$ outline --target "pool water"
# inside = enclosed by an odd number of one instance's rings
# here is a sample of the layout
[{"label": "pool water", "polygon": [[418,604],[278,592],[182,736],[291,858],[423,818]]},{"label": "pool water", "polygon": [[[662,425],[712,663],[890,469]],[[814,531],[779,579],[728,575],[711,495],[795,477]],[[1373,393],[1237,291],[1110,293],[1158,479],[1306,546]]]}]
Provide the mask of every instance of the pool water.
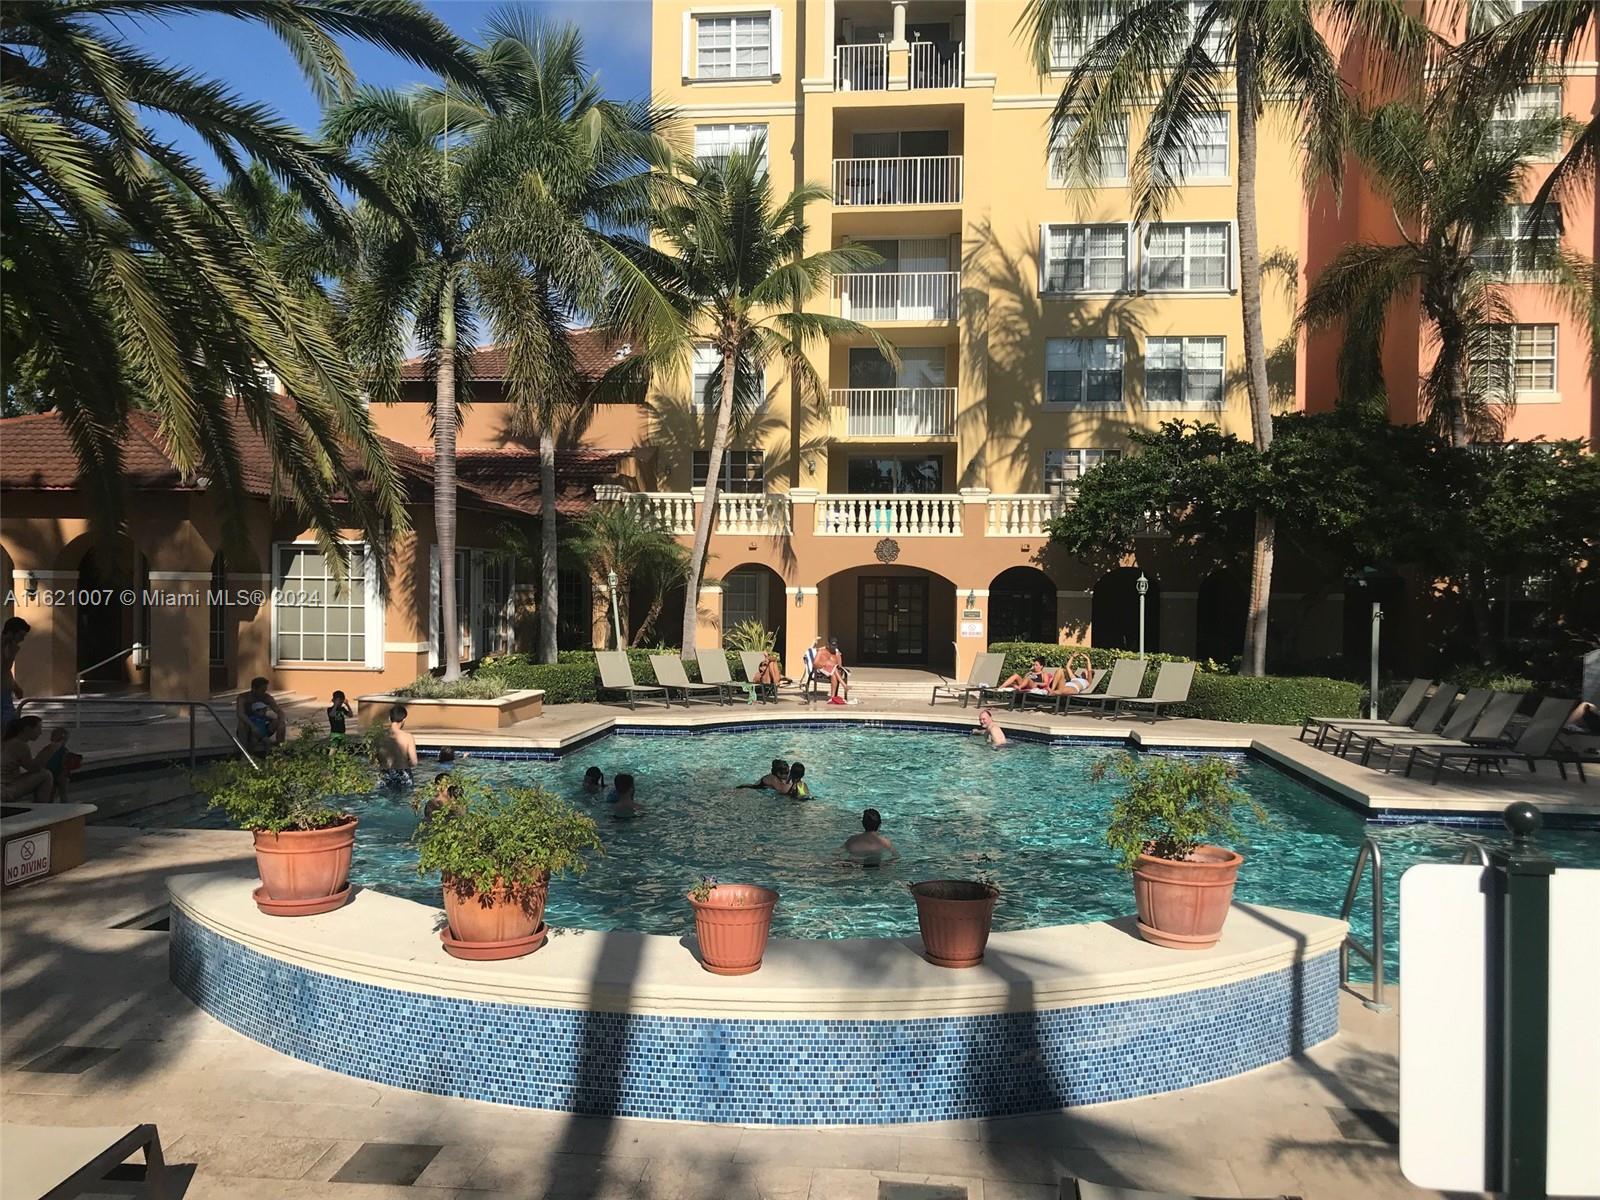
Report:
[{"label": "pool water", "polygon": [[[992,876],[1003,888],[994,927],[1005,930],[1105,919],[1132,913],[1132,886],[1103,840],[1107,814],[1118,783],[1090,781],[1093,764],[1120,751],[1112,746],[1015,743],[997,751],[975,736],[881,728],[793,729],[774,728],[684,736],[609,735],[555,762],[459,759],[453,768],[496,780],[545,786],[595,814],[606,849],[583,876],[559,879],[551,888],[547,919],[553,926],[680,935],[694,924],[683,894],[701,874],[776,887],[782,895],[774,916],[774,936],[829,938],[913,936],[917,932],[916,911],[904,884],[930,878]],[[1389,891],[1389,971],[1397,971],[1398,877],[1404,869],[1420,861],[1453,862],[1469,847],[1502,842],[1496,830],[1424,824],[1377,826],[1267,763],[1240,758],[1240,782],[1271,815],[1265,828],[1245,820],[1238,899],[1337,916],[1359,844],[1369,834],[1382,843]],[[363,885],[439,907],[439,882],[417,876],[412,836],[419,821],[408,796],[379,793],[349,802],[360,819],[351,879]],[[902,858],[872,870],[850,863],[841,849],[867,807],[876,807]],[[579,784],[591,764],[611,779],[619,770],[634,774],[643,818],[614,821],[603,799],[585,803]],[[773,758],[804,762],[814,795],[806,802],[737,787],[763,776]],[[1541,848],[1562,865],[1600,866],[1600,832],[1550,831],[1540,837]],[[125,817],[129,825],[220,825],[218,817],[182,803]],[[1370,925],[1365,886],[1353,917],[1358,931]],[[430,791],[431,766],[423,766],[418,791]]]}]

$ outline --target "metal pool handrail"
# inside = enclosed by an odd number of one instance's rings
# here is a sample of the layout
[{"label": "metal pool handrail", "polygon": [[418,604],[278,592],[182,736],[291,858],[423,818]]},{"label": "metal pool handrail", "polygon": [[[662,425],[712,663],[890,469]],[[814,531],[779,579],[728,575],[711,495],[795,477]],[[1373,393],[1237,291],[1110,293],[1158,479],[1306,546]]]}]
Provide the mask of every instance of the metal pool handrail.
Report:
[{"label": "metal pool handrail", "polygon": [[[1382,851],[1375,839],[1366,838],[1360,847],[1340,912],[1340,918],[1348,922],[1367,864],[1371,863],[1371,895],[1372,923],[1370,948],[1347,931],[1340,949],[1340,983],[1348,987],[1350,952],[1354,952],[1373,968],[1372,998],[1362,998],[1363,1005],[1375,1011],[1388,1012],[1392,1006],[1385,1002],[1384,960],[1386,947],[1384,927],[1384,885]],[[1484,846],[1476,845],[1464,850],[1458,860],[1461,864],[1489,865],[1489,856]]]},{"label": "metal pool handrail", "polygon": [[231,743],[254,769],[259,769],[260,765],[218,715],[215,709],[208,701],[189,699],[155,699],[139,697],[84,697],[80,695],[72,697],[58,696],[28,697],[17,705],[18,712],[28,703],[73,703],[80,707],[85,704],[171,708],[184,708],[188,709],[189,739],[189,758],[191,770],[197,765],[196,710],[205,710]]}]

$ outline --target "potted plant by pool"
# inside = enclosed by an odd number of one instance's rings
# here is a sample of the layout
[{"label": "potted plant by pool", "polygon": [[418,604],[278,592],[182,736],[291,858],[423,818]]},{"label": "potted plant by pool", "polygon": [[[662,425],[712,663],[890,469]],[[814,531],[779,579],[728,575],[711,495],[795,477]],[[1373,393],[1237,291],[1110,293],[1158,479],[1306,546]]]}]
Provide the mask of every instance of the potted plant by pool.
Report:
[{"label": "potted plant by pool", "polygon": [[754,885],[719,883],[714,877],[703,876],[687,895],[695,914],[697,940],[703,969],[712,973],[731,976],[751,973],[760,968],[769,936],[773,912],[780,895],[774,890]]},{"label": "potted plant by pool", "polygon": [[1114,802],[1106,842],[1119,853],[1121,868],[1133,874],[1138,927],[1142,938],[1159,946],[1182,949],[1205,949],[1218,943],[1232,899],[1242,855],[1214,842],[1235,840],[1241,835],[1233,812],[1241,807],[1262,823],[1267,819],[1264,810],[1235,783],[1237,768],[1217,757],[1198,758],[1122,755],[1096,763],[1091,776],[1097,781],[1114,774],[1127,785]]},{"label": "potted plant by pool", "polygon": [[491,788],[482,780],[457,774],[450,803],[432,810],[416,834],[419,874],[440,873],[447,924],[440,936],[446,952],[459,959],[502,960],[530,954],[544,944],[548,934],[543,919],[551,877],[566,872],[581,874],[586,868],[586,855],[603,849],[593,820],[540,787]]},{"label": "potted plant by pool", "polygon": [[975,967],[982,961],[991,929],[994,909],[1001,893],[992,879],[980,878],[976,880],[931,880],[908,885],[916,903],[920,930],[927,960],[937,966],[953,968]]},{"label": "potted plant by pool", "polygon": [[261,912],[283,916],[312,915],[337,909],[350,898],[349,876],[357,818],[345,809],[346,798],[371,792],[378,782],[375,770],[359,743],[336,744],[307,732],[278,748],[254,766],[244,759],[224,760],[195,777],[196,789],[241,828],[253,833],[260,884],[253,896]]}]

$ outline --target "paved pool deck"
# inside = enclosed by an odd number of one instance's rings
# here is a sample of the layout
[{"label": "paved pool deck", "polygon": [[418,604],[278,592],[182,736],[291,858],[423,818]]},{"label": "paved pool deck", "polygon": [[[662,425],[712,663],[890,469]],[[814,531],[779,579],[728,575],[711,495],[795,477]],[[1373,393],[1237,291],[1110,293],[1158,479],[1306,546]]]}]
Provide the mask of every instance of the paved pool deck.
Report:
[{"label": "paved pool deck", "polygon": [[1414,1188],[1400,1178],[1392,1136],[1398,1095],[1397,1016],[1374,1014],[1346,996],[1340,1036],[1295,1059],[1231,1080],[1173,1094],[1032,1117],[853,1130],[782,1130],[566,1116],[428,1096],[351,1079],[289,1059],[236,1034],[190,1004],[168,981],[166,932],[139,928],[161,913],[168,876],[187,872],[249,870],[252,842],[241,832],[91,828],[88,863],[73,872],[6,892],[0,911],[0,1101],[7,1123],[86,1125],[155,1121],[189,1200],[543,1200],[1055,1200],[1062,1176],[1225,1197],[1290,1193],[1314,1200],[1443,1196]]}]

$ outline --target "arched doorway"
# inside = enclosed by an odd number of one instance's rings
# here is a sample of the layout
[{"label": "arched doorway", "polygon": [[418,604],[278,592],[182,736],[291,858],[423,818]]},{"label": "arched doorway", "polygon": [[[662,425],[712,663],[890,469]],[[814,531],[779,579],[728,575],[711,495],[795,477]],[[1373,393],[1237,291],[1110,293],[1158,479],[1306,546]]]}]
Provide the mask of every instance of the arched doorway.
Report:
[{"label": "arched doorway", "polygon": [[926,570],[894,564],[854,567],[827,577],[818,583],[818,631],[822,636],[837,640],[848,665],[926,668],[945,672],[954,669],[956,629],[956,587],[950,579]]},{"label": "arched doorway", "polygon": [[87,594],[94,602],[77,605],[77,629],[76,672],[84,673],[85,683],[108,687],[147,686],[146,671],[135,666],[130,656],[118,656],[136,642],[150,645],[150,613],[143,600],[150,586],[147,560],[126,538],[92,545],[79,560],[77,586],[80,596]]},{"label": "arched doorway", "polygon": [[1143,573],[1148,581],[1148,591],[1144,597],[1145,627],[1145,648],[1147,652],[1159,652],[1161,647],[1159,588],[1158,580],[1136,566],[1113,569],[1094,584],[1092,606],[1092,642],[1097,647],[1137,651],[1139,647],[1140,600],[1138,581]]},{"label": "arched doorway", "polygon": [[1017,566],[1002,572],[989,584],[989,638],[991,642],[1024,641],[1054,643],[1058,638],[1055,585],[1044,572],[1035,567]]},{"label": "arched doorway", "polygon": [[1245,624],[1249,602],[1248,582],[1233,570],[1224,568],[1207,575],[1200,585],[1197,595],[1197,622],[1196,657],[1227,665],[1242,655]]},{"label": "arched doorway", "polygon": [[775,635],[774,645],[781,654],[785,645],[786,627],[785,585],[781,576],[771,568],[760,564],[748,564],[731,570],[722,580],[722,630],[725,641],[733,629],[742,623],[754,622],[767,632]]}]

